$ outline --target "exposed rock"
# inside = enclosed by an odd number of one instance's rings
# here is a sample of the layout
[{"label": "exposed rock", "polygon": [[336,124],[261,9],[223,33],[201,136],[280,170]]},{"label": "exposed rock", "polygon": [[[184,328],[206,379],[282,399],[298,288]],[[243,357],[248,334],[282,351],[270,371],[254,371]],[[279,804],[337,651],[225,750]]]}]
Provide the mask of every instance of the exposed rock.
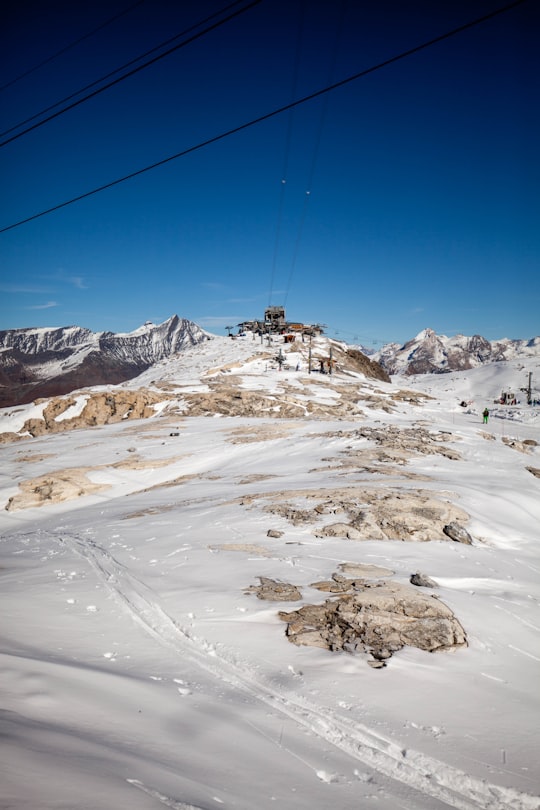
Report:
[{"label": "exposed rock", "polygon": [[197,392],[185,394],[186,414],[190,416],[204,416],[218,414],[226,416],[287,418],[304,416],[306,412],[305,406],[297,402],[283,402],[281,398],[259,391],[240,390],[231,387],[220,386],[217,390],[209,392]]},{"label": "exposed rock", "polygon": [[282,531],[277,530],[273,529],[269,529],[267,533],[267,536],[271,538],[279,538],[283,536],[284,532]]},{"label": "exposed rock", "polygon": [[[360,416],[362,412],[358,403],[358,396],[352,385],[346,389],[346,394],[337,398],[333,397],[327,402],[321,402],[309,397],[304,390],[299,391],[282,383],[283,392],[275,394],[257,390],[244,390],[232,387],[231,382],[212,382],[213,391],[207,392],[189,392],[184,394],[185,414],[191,416],[205,416],[219,414],[226,416],[259,417],[282,419],[309,417],[314,419],[319,418],[348,419]],[[253,437],[242,440],[253,441]],[[310,380],[310,385],[316,384]]]},{"label": "exposed rock", "polygon": [[275,477],[274,475],[260,473],[262,474],[253,474],[242,477],[238,482],[241,485],[247,485],[252,483],[259,482],[264,480],[268,480]]},{"label": "exposed rock", "polygon": [[[349,488],[327,490],[324,501],[320,500],[321,490],[302,490],[295,492],[278,492],[242,497],[242,503],[246,505],[258,500],[272,500],[263,510],[285,518],[295,525],[313,523],[313,534],[318,537],[330,536],[347,538],[353,540],[391,540],[424,542],[434,540],[444,540],[447,535],[443,530],[443,526],[466,521],[468,514],[448,501],[435,497],[433,493],[421,490],[406,490],[394,488],[347,487]],[[321,526],[321,519],[325,514],[342,512],[347,519]],[[291,499],[295,499],[298,503],[290,503]],[[316,509],[322,503],[324,508]],[[312,507],[309,501],[315,501]]]},{"label": "exposed rock", "polygon": [[246,543],[227,543],[223,544],[211,544],[208,548],[213,551],[225,551],[246,552],[250,554],[256,554],[262,556],[269,556],[268,550],[264,547],[256,544]]},{"label": "exposed rock", "polygon": [[[448,446],[447,442],[454,441],[458,438],[446,432],[432,432],[419,425],[408,429],[391,426],[380,428],[365,426],[350,433],[351,441],[356,443],[340,453],[337,462],[335,457],[321,459],[332,463],[332,468],[355,469],[360,471],[393,474],[395,470],[390,469],[390,465],[406,466],[412,457],[420,455],[439,455],[452,460],[460,460],[459,452]],[[408,475],[404,471],[400,471],[400,476]],[[357,442],[364,439],[368,442]]]},{"label": "exposed rock", "polygon": [[375,660],[384,662],[395,652],[407,645],[431,652],[466,646],[467,642],[465,631],[449,608],[433,596],[406,585],[391,581],[373,583],[364,582],[354,593],[346,593],[335,599],[326,600],[322,605],[305,605],[299,609],[288,613],[280,612],[279,617],[287,623],[287,639],[297,645],[315,646],[334,651],[370,652]]},{"label": "exposed rock", "polygon": [[536,477],[540,478],[540,468],[537,468],[528,466],[527,468],[526,466],[526,470],[533,474]]},{"label": "exposed rock", "polygon": [[407,402],[411,404],[420,405],[426,400],[430,400],[434,399],[428,394],[416,391],[412,391],[407,389],[401,390],[401,389],[392,395],[394,399],[399,401],[399,400]]},{"label": "exposed rock", "polygon": [[343,511],[343,506],[340,504],[332,501],[328,501],[323,503],[317,504],[314,509],[315,512],[320,515],[325,514],[335,514]]},{"label": "exposed rock", "polygon": [[91,468],[70,468],[49,473],[20,483],[19,488],[20,492],[9,499],[5,509],[11,511],[43,506],[44,504],[64,501],[94,493],[106,488],[106,485],[93,483],[86,477]]},{"label": "exposed rock", "polygon": [[275,601],[298,601],[302,599],[302,595],[299,589],[294,585],[278,581],[265,577],[259,577],[260,586],[250,586],[246,589],[245,593],[255,593],[257,597],[262,600]]},{"label": "exposed rock", "polygon": [[331,581],[323,581],[311,583],[311,587],[324,592],[333,593],[345,593],[354,590],[357,586],[360,587],[364,584],[364,580],[360,579],[359,580],[346,578],[341,575],[334,573]]},{"label": "exposed rock", "polygon": [[411,584],[421,587],[436,588],[438,587],[437,583],[432,579],[426,575],[419,572],[416,572],[410,576],[410,580]]},{"label": "exposed rock", "polygon": [[536,446],[536,442],[531,445],[531,441],[522,441],[503,436],[502,439],[503,443],[512,448],[517,450],[522,453],[526,454],[531,452],[531,446]]},{"label": "exposed rock", "polygon": [[353,526],[346,523],[333,523],[313,532],[316,537],[342,537],[353,540],[360,540],[364,538],[361,532]]},{"label": "exposed rock", "polygon": [[[315,519],[313,513],[309,510],[302,509],[293,507],[289,504],[285,503],[279,503],[265,508],[266,510],[274,514],[287,519],[294,525],[298,525],[312,522]],[[245,502],[248,502],[246,498]]]},{"label": "exposed rock", "polygon": [[[36,507],[86,496],[107,488],[108,484],[98,484],[91,481],[88,477],[90,473],[103,470],[141,470],[163,468],[184,458],[184,455],[158,459],[145,459],[135,454],[110,464],[97,465],[92,467],[78,467],[59,469],[19,483],[19,492],[10,498],[4,509],[11,511]],[[170,486],[194,478],[196,473],[182,478],[158,484],[154,488]],[[52,454],[35,454],[32,456],[21,459],[31,463],[45,459]],[[149,491],[152,487],[142,491]]]},{"label": "exposed rock", "polygon": [[433,432],[419,425],[412,428],[404,428],[388,425],[383,428],[363,427],[356,430],[356,437],[369,439],[377,444],[395,452],[399,451],[408,455],[439,455],[454,460],[460,460],[460,454],[456,451],[445,446],[443,442],[451,441],[457,438],[451,434],[443,431]]},{"label": "exposed rock", "polygon": [[456,522],[451,522],[443,527],[443,532],[451,539],[457,542],[469,545],[472,545],[472,538],[466,529]]},{"label": "exposed rock", "polygon": [[357,578],[374,579],[386,577],[393,575],[395,572],[390,569],[376,565],[346,562],[339,564],[338,568],[346,575]]},{"label": "exposed rock", "polygon": [[50,433],[57,433],[75,429],[108,424],[126,420],[146,418],[156,415],[154,406],[166,399],[163,394],[144,389],[135,390],[121,389],[114,389],[107,392],[80,394],[86,399],[79,414],[73,417],[57,418],[68,413],[68,409],[75,405],[75,400],[70,397],[64,398],[53,398],[44,407],[41,418],[33,418],[26,421],[21,432],[34,437]]},{"label": "exposed rock", "polygon": [[232,429],[229,433],[229,440],[234,444],[258,442],[268,441],[283,438],[287,438],[295,427],[295,422],[287,423],[284,421],[277,424],[270,424],[266,422],[259,424],[246,425]]},{"label": "exposed rock", "polygon": [[[345,358],[348,366],[353,370],[364,374],[369,377],[381,380],[387,382],[391,381],[387,371],[378,363],[368,358],[367,356],[357,349],[349,348],[345,353]],[[336,358],[339,362],[340,358],[340,354],[338,350]],[[336,353],[335,348],[333,353]]]},{"label": "exposed rock", "polygon": [[0,434],[0,444],[6,444],[16,442],[27,437],[25,437],[13,432],[4,432]]}]

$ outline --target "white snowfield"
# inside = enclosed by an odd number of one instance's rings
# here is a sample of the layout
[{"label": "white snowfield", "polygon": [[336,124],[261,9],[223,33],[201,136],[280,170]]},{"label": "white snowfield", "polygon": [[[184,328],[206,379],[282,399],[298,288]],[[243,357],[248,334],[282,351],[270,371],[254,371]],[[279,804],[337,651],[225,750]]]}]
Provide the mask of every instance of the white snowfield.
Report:
[{"label": "white snowfield", "polygon": [[[0,445],[0,583],[2,711],[0,805],[11,810],[109,810],[113,808],[195,810],[443,810],[538,810],[540,806],[540,476],[540,421],[540,407],[493,405],[502,389],[525,385],[528,370],[538,382],[540,360],[503,362],[459,373],[380,382],[349,374],[308,375],[304,355],[288,354],[287,370],[280,371],[254,339],[215,338],[157,366],[123,386],[131,388],[167,383],[178,387],[178,403],[187,391],[204,392],[215,375],[244,390],[273,392],[278,408],[285,386],[321,403],[339,402],[345,386],[356,388],[363,415],[354,420],[314,418],[187,417],[159,406],[154,418],[56,434]],[[369,667],[366,656],[291,645],[277,613],[329,598],[311,585],[330,578],[343,562],[377,566],[394,571],[390,579],[404,584],[418,570],[436,581],[435,596],[451,608],[467,633],[468,647],[431,654],[409,646],[394,654],[382,670]],[[315,536],[311,522],[295,523],[265,508],[278,496],[308,502],[305,493],[341,488],[356,493],[365,488],[408,492],[427,491],[467,512],[472,545],[440,540],[417,542]],[[405,464],[375,471],[341,462],[372,444],[358,429],[444,431],[444,444],[459,457],[413,453]],[[82,484],[68,499],[5,509],[31,479],[76,470]],[[292,583],[302,590],[302,602],[263,602],[247,591],[261,576]],[[397,399],[388,411],[368,403],[374,391],[383,399],[404,388],[431,395],[420,404]],[[36,405],[0,412],[0,432],[19,429]],[[83,395],[76,394],[70,417],[83,408]],[[492,409],[488,426],[481,423],[485,405]]]}]

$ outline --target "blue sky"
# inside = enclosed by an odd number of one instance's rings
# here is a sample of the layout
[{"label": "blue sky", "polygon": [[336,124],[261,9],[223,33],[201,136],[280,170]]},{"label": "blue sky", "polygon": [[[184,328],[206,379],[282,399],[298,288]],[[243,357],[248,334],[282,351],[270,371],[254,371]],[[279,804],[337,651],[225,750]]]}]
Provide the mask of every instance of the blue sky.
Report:
[{"label": "blue sky", "polygon": [[[223,335],[227,326],[262,315],[267,304],[285,304],[289,319],[328,324],[328,334],[368,345],[405,341],[427,326],[447,335],[480,333],[489,339],[540,335],[539,99],[538,1],[527,0],[510,11],[309,102],[82,201],[0,234],[0,328],[78,324],[96,330],[130,331],[148,319],[159,323],[175,313]],[[0,227],[4,227],[195,145],[405,51],[505,5],[481,0],[378,0],[262,0],[253,8],[107,91],[0,148],[1,197]],[[226,2],[146,0],[91,37],[1,91],[2,132],[226,6]],[[0,84],[5,84],[131,5],[111,0],[87,4],[22,0],[7,13]]]}]

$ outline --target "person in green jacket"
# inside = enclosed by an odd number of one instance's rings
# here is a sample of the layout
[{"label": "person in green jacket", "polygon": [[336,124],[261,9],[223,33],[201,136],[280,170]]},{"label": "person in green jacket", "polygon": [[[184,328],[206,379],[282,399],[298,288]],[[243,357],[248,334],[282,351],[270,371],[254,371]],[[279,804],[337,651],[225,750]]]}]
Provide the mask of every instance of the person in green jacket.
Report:
[{"label": "person in green jacket", "polygon": [[483,423],[486,424],[488,423],[489,415],[489,411],[486,406],[483,412]]}]

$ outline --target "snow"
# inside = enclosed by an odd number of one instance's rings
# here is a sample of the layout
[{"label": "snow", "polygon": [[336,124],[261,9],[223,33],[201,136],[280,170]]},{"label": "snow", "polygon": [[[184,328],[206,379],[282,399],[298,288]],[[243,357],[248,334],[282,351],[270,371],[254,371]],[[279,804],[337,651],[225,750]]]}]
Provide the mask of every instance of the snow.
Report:
[{"label": "snow", "polygon": [[0,409],[1,416],[0,419],[1,432],[8,432],[19,433],[28,419],[37,419],[42,418],[43,412],[46,406],[46,401],[42,400],[37,404],[30,404],[8,409]]},{"label": "snow", "polygon": [[[44,436],[1,446],[0,503],[5,506],[22,481],[75,466],[104,488],[79,498],[0,513],[1,653],[3,690],[2,787],[4,806],[18,810],[72,808],[87,810],[133,809],[314,810],[441,810],[531,810],[540,808],[538,711],[540,662],[540,480],[525,468],[540,468],[540,446],[529,445],[526,454],[502,441],[503,437],[540,441],[540,408],[493,406],[501,390],[525,381],[517,359],[457,373],[373,383],[388,395],[398,387],[427,392],[432,398],[417,406],[404,402],[391,412],[366,409],[361,421],[171,417],[163,411],[155,418]],[[438,584],[437,594],[465,626],[470,646],[451,653],[431,654],[407,647],[394,655],[383,670],[370,669],[364,657],[289,644],[277,612],[300,604],[264,602],[245,592],[261,575],[294,583],[303,590],[303,603],[325,600],[310,584],[329,577],[343,561],[391,568],[394,580],[406,583],[411,573],[422,570]],[[423,478],[400,481],[404,489],[427,488],[469,512],[473,546],[447,542],[352,541],[336,537],[316,538],[308,525],[295,525],[262,509],[263,496],[337,486],[387,487],[387,477],[337,465],[349,448],[367,445],[353,431],[362,426],[410,428],[420,425],[450,434],[445,444],[460,453],[460,460],[431,455],[411,456],[405,469]],[[205,390],[212,375],[235,378],[243,389],[280,392],[284,380],[300,385],[300,373],[275,369],[255,340],[210,340],[150,369],[125,388],[175,380],[181,390]],[[314,376],[305,390],[324,403],[338,398],[343,379]],[[3,412],[2,431],[23,424],[33,406]],[[482,425],[480,414],[486,404],[493,410],[488,427]],[[357,380],[358,391],[372,391],[370,380]],[[279,539],[266,536],[269,527],[285,532]],[[526,365],[538,379],[538,359]]]},{"label": "snow", "polygon": [[83,410],[88,400],[88,395],[80,395],[75,397],[75,402],[71,405],[64,411],[56,417],[55,421],[59,422],[79,416]]}]

